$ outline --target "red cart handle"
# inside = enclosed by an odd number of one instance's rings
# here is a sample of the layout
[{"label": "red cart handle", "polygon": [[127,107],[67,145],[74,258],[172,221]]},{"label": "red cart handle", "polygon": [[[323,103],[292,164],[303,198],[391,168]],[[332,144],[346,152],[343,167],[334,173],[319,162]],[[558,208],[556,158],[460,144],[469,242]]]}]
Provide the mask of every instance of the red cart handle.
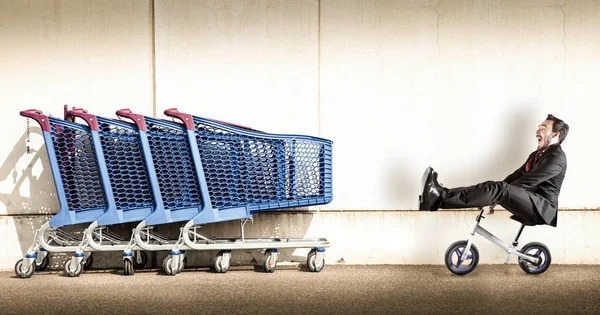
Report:
[{"label": "red cart handle", "polygon": [[70,118],[68,111],[68,105],[66,104],[65,103],[63,113],[63,117],[65,121],[70,121],[71,116]]},{"label": "red cart handle", "polygon": [[139,131],[146,131],[146,125],[145,120],[143,115],[136,114],[131,111],[130,109],[126,108],[127,109],[122,109],[115,112],[117,116],[131,119],[136,125]]},{"label": "red cart handle", "polygon": [[82,108],[75,108],[74,106],[74,108],[68,111],[68,115],[81,118],[86,121],[86,122],[89,126],[91,130],[98,131],[99,131],[99,129],[97,121],[96,116],[91,114],[88,114],[87,110],[86,110]]},{"label": "red cart handle", "polygon": [[[164,114],[170,117],[177,118],[184,122],[187,129],[191,130],[195,129],[192,115],[179,112],[176,108],[171,108],[164,111]],[[213,119],[204,118],[212,121],[232,126],[253,131],[261,132],[261,131],[242,125],[232,123]]]},{"label": "red cart handle", "polygon": [[44,115],[43,114],[41,110],[33,109],[29,109],[20,112],[20,115],[24,117],[31,118],[37,121],[43,131],[50,131],[50,125],[48,119],[48,117]]},{"label": "red cart handle", "polygon": [[[71,122],[75,122],[76,117],[71,115],[69,112],[68,106],[66,103],[64,106],[64,120],[67,121]],[[74,106],[73,109],[76,109]]]},{"label": "red cart handle", "polygon": [[169,108],[171,109],[166,109],[164,112],[165,115],[170,117],[180,119],[184,124],[187,130],[195,130],[192,115],[179,112],[177,108]]}]

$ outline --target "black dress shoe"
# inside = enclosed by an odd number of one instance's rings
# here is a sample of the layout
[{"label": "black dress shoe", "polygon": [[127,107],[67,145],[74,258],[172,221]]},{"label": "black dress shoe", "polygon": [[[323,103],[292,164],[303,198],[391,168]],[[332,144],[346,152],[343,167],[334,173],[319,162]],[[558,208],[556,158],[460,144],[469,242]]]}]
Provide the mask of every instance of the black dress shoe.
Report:
[{"label": "black dress shoe", "polygon": [[437,181],[437,173],[429,166],[425,171],[422,178],[421,185],[421,189],[422,193],[419,197],[419,211],[436,211],[439,207],[441,201],[440,198],[442,187]]},{"label": "black dress shoe", "polygon": [[435,201],[430,211],[437,211],[439,208],[442,200],[441,195],[444,190],[444,188],[442,184],[438,182],[438,173],[434,171],[432,177],[432,187],[431,189],[435,192],[437,196]]}]

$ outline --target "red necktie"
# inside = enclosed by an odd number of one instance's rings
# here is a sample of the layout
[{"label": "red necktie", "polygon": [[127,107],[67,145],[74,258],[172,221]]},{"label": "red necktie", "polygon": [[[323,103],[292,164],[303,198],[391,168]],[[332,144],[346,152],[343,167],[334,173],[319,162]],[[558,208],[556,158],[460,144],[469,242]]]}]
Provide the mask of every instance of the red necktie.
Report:
[{"label": "red necktie", "polygon": [[544,152],[541,150],[539,150],[532,158],[528,160],[525,166],[525,172],[529,172],[532,169],[533,165],[541,155]]}]

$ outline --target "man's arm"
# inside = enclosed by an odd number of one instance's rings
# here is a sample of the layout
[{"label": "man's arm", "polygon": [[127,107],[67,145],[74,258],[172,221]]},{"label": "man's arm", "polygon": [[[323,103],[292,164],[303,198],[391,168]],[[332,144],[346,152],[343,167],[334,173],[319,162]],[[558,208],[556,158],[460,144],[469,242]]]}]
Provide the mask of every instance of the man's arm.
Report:
[{"label": "man's arm", "polygon": [[523,165],[512,173],[513,174],[508,175],[503,181],[507,183],[507,184],[511,184],[521,176],[524,174],[524,170],[525,166],[530,159],[534,156],[536,152],[532,152],[528,157]]},{"label": "man's arm", "polygon": [[522,170],[524,166],[522,166],[511,174],[506,177],[503,181],[507,183],[507,184],[511,184],[512,183],[521,176]]},{"label": "man's arm", "polygon": [[547,157],[538,165],[533,169],[529,172],[524,174],[520,177],[515,180],[510,184],[522,187],[527,189],[531,187],[536,186],[545,181],[561,173],[565,166],[566,161],[564,157],[558,154],[554,154]]}]

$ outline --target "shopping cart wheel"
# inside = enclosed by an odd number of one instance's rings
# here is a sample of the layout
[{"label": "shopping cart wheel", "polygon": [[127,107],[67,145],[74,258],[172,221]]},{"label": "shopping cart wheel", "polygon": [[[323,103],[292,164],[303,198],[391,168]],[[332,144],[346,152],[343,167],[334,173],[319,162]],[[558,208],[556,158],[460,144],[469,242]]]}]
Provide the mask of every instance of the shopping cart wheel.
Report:
[{"label": "shopping cart wheel", "polygon": [[46,270],[49,265],[49,258],[47,253],[42,260],[40,264],[37,264],[37,260],[36,262],[35,271],[42,271]]},{"label": "shopping cart wheel", "polygon": [[134,269],[132,260],[127,258],[123,260],[124,262],[124,274],[128,276],[134,275],[135,272]]},{"label": "shopping cart wheel", "polygon": [[167,255],[163,261],[163,269],[166,274],[174,276],[182,269],[180,265],[177,270],[173,270],[171,264],[173,257],[172,255]]},{"label": "shopping cart wheel", "polygon": [[183,270],[187,263],[187,256],[183,251],[181,255],[182,258],[179,265],[178,272],[176,273],[180,273]]},{"label": "shopping cart wheel", "polygon": [[230,255],[223,255],[226,253],[222,251],[220,251],[215,257],[213,261],[213,265],[214,269],[217,273],[225,273],[227,272],[229,267],[230,267]]},{"label": "shopping cart wheel", "polygon": [[311,272],[320,272],[323,268],[325,264],[324,256],[320,261],[317,262],[317,252],[315,249],[311,249],[307,256],[307,266]]},{"label": "shopping cart wheel", "polygon": [[32,265],[30,265],[27,271],[28,272],[23,273],[21,270],[22,265],[23,263],[23,259],[19,259],[21,260],[18,260],[14,267],[15,273],[18,277],[23,278],[30,278],[33,274],[35,270],[35,267]]},{"label": "shopping cart wheel", "polygon": [[141,269],[145,267],[147,263],[147,254],[143,251],[136,251],[135,253],[134,251],[133,262],[133,266],[137,269]]},{"label": "shopping cart wheel", "polygon": [[[478,263],[479,259],[479,253],[477,247],[473,244],[471,244],[470,251],[467,253],[465,249],[467,245],[467,240],[462,240],[454,243],[449,246],[445,254],[445,264],[449,271],[457,275],[465,275],[469,273],[475,269]],[[461,261],[461,257],[464,255],[467,255],[465,261]]]},{"label": "shopping cart wheel", "polygon": [[88,257],[83,262],[83,268],[87,270],[88,269],[90,269],[93,263],[93,253],[90,253]]},{"label": "shopping cart wheel", "polygon": [[527,255],[539,258],[538,264],[534,264],[522,258],[518,258],[518,262],[522,270],[529,274],[540,274],[546,271],[549,267],[551,263],[551,257],[549,249],[543,244],[538,242],[532,242],[523,246],[520,252]]},{"label": "shopping cart wheel", "polygon": [[78,277],[81,273],[83,269],[83,264],[77,264],[77,266],[73,272],[70,267],[73,260],[69,259],[65,262],[64,269],[65,273],[70,277]]},{"label": "shopping cart wheel", "polygon": [[273,273],[275,270],[277,263],[277,252],[269,251],[267,251],[264,256],[263,267],[266,272]]}]

